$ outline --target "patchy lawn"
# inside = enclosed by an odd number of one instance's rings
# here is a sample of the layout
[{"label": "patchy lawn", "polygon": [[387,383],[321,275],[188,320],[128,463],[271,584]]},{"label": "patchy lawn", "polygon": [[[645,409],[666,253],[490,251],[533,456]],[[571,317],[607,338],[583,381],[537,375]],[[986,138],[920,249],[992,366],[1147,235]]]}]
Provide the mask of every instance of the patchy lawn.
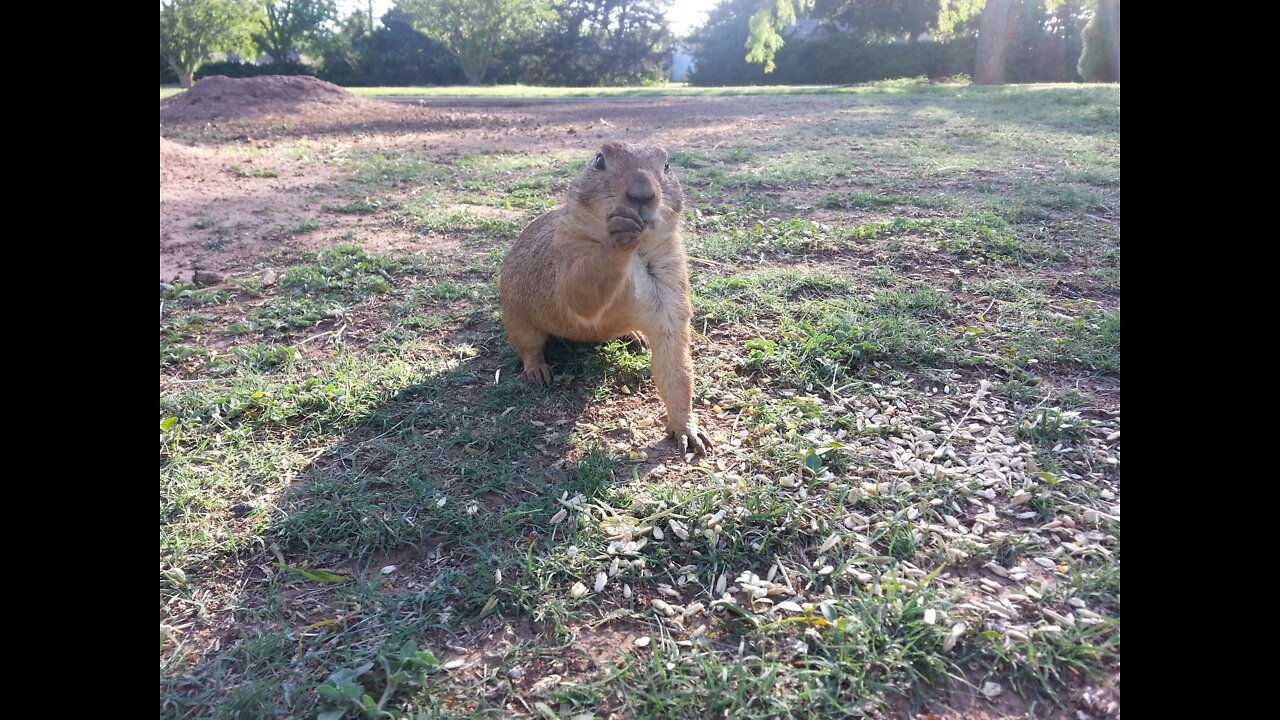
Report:
[{"label": "patchy lawn", "polygon": [[[197,120],[161,102],[160,526],[160,717],[847,718],[1118,717],[1120,626],[1120,238],[1119,89],[1114,86],[895,86],[872,92],[740,97],[425,100],[405,106],[354,98],[296,108],[266,104]],[[665,441],[647,353],[623,343],[548,346],[558,383],[548,391],[519,382],[519,363],[502,334],[494,278],[504,253],[526,223],[550,207],[606,138],[665,145],[689,195],[685,225],[693,285],[697,411],[718,447],[707,463],[685,464]]]}]

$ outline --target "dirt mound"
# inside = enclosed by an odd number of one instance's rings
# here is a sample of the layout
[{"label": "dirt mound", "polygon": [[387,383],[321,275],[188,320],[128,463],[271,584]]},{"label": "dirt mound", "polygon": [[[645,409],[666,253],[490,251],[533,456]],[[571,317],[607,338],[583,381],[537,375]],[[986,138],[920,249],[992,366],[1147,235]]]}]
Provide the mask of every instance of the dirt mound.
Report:
[{"label": "dirt mound", "polygon": [[220,76],[213,76],[200,80],[192,88],[162,104],[160,111],[161,124],[181,124],[213,122],[223,120],[325,111],[364,110],[370,102],[354,96],[339,86],[308,76],[277,76],[236,79]]},{"label": "dirt mound", "polygon": [[183,160],[194,157],[202,157],[208,154],[207,152],[197,148],[191,147],[160,137],[160,161],[162,165],[167,162]]},{"label": "dirt mound", "polygon": [[160,168],[160,182],[163,189],[167,181],[198,175],[212,164],[217,164],[216,160],[209,151],[201,148],[191,147],[174,142],[161,137],[159,162]]}]

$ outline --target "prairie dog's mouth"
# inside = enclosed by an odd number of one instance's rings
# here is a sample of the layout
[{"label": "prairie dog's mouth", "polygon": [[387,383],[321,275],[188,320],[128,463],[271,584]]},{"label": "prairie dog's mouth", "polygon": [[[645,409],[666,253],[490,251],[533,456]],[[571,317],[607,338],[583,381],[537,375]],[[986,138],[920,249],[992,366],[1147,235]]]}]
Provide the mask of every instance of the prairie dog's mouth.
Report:
[{"label": "prairie dog's mouth", "polygon": [[[663,222],[662,213],[656,208],[649,209],[647,208],[636,208],[634,204],[628,204],[629,207],[636,210],[640,220],[645,229],[653,229]],[[610,208],[606,215],[612,215],[614,208]]]},{"label": "prairie dog's mouth", "polygon": [[667,219],[664,214],[671,210],[656,197],[651,200],[644,202],[637,202],[631,198],[611,198],[612,202],[604,204],[606,222],[616,216],[625,216],[641,225],[643,231],[655,230],[667,224]]}]

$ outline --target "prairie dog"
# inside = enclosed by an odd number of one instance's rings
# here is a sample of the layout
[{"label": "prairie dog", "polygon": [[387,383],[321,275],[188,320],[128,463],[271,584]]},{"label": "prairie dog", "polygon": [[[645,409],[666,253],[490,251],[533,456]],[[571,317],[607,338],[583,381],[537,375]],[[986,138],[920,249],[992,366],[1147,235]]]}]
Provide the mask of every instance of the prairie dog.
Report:
[{"label": "prairie dog", "polygon": [[686,252],[679,232],[684,200],[682,187],[669,165],[667,151],[658,147],[608,141],[588,163],[571,186],[563,204],[531,222],[516,241],[501,268],[499,282],[504,324],[509,342],[522,358],[525,379],[546,386],[553,378],[542,351],[550,335],[582,342],[602,342],[632,333],[641,335],[652,348],[652,378],[666,409],[668,434],[682,451],[706,455],[712,447],[708,436],[697,424],[692,409],[693,370],[690,349],[692,307],[690,303]]}]

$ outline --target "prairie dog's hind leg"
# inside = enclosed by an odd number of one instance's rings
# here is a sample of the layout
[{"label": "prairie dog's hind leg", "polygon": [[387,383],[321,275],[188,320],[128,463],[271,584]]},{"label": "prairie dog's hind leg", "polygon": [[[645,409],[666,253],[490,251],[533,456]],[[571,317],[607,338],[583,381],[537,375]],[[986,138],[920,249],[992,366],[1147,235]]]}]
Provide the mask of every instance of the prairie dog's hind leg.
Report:
[{"label": "prairie dog's hind leg", "polygon": [[639,330],[625,335],[622,339],[630,346],[632,350],[646,350],[650,349],[650,344],[643,334]]}]

